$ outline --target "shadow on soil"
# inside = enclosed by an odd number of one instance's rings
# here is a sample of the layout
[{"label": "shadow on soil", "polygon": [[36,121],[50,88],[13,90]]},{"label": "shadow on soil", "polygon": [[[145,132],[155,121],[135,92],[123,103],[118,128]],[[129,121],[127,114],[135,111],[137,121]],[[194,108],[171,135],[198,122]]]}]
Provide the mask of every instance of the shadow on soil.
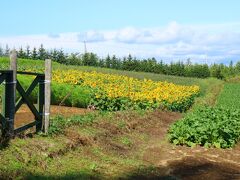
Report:
[{"label": "shadow on soil", "polygon": [[240,179],[240,171],[239,167],[235,166],[232,164],[212,162],[202,158],[185,157],[181,160],[175,161],[173,161],[165,166],[156,167],[141,169],[139,169],[134,172],[130,172],[128,178],[124,178],[127,179],[147,179],[152,180],[159,179],[168,180],[187,179],[185,180],[205,179],[207,178],[213,180],[219,180]]},{"label": "shadow on soil", "polygon": [[186,180],[205,179],[207,178],[213,180],[219,180],[240,179],[240,168],[231,164],[211,162],[203,158],[186,157],[181,160],[173,161],[165,166],[153,167],[155,166],[143,166],[136,169],[125,174],[123,174],[116,178],[107,177],[97,173],[89,173],[82,172],[75,174],[67,174],[63,176],[55,176],[33,175],[29,175],[23,179],[91,179],[95,180],[102,179],[107,179],[136,180],[134,179],[141,180],[177,180],[181,179]]},{"label": "shadow on soil", "polygon": [[0,128],[0,151],[8,147],[9,147],[9,145],[11,138],[10,136],[3,136],[2,133],[1,126]]}]

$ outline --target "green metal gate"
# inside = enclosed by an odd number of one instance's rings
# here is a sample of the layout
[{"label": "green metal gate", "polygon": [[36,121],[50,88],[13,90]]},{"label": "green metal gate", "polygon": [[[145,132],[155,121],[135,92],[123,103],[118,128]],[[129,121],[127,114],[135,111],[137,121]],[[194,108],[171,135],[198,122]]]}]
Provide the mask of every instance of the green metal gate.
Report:
[{"label": "green metal gate", "polygon": [[2,114],[0,114],[1,131],[2,133],[3,138],[9,137],[13,135],[14,133],[14,119],[15,111],[14,92],[13,71],[9,70],[3,70],[5,71],[0,71],[0,84],[4,83],[5,84],[3,92],[2,101]]}]

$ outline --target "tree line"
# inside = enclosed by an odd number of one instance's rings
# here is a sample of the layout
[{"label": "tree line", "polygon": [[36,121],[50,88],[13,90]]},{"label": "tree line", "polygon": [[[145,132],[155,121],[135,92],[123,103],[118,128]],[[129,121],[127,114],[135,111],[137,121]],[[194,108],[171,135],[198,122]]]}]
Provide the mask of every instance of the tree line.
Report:
[{"label": "tree line", "polygon": [[[222,64],[211,64],[213,65],[192,63],[189,58],[186,62],[181,61],[168,63],[164,63],[162,60],[158,61],[155,58],[139,59],[130,55],[122,58],[119,58],[114,55],[112,56],[108,55],[107,57],[103,58],[98,57],[95,53],[86,53],[82,54],[78,53],[73,53],[67,54],[61,49],[46,50],[42,45],[38,48],[33,47],[32,51],[28,45],[24,50],[22,47],[18,50],[18,58],[37,60],[38,59],[43,60],[49,58],[59,63],[69,65],[88,66],[92,66],[105,68],[109,68],[121,70],[134,71],[149,72],[153,73],[170,75],[202,78],[215,77],[219,79],[223,79],[229,77],[240,74],[240,60],[235,65],[231,60],[228,65]],[[9,56],[10,50],[6,44],[6,48],[4,49],[0,47],[0,56]]]}]

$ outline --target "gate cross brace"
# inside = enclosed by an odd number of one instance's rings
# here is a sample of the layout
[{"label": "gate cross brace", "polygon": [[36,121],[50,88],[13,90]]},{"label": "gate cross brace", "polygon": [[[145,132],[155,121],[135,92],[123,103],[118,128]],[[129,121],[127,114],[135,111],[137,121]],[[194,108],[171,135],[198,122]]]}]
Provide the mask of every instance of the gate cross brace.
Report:
[{"label": "gate cross brace", "polygon": [[23,103],[24,102],[26,102],[27,105],[30,109],[34,115],[37,120],[40,121],[41,121],[41,116],[36,108],[33,104],[29,99],[28,95],[32,92],[34,88],[37,85],[38,81],[37,83],[38,79],[38,76],[37,76],[30,86],[26,92],[25,92],[23,88],[17,79],[17,84],[16,88],[19,93],[20,94],[22,98],[20,99],[19,100],[16,106],[16,111],[18,110]]},{"label": "gate cross brace", "polygon": [[0,124],[4,124],[2,123],[6,120],[5,119],[0,112]]},{"label": "gate cross brace", "polygon": [[0,74],[0,85],[5,79],[5,74]]},{"label": "gate cross brace", "polygon": [[[36,86],[38,84],[39,76],[37,76],[32,83],[28,89],[26,90],[25,95],[28,96],[29,96]],[[21,97],[16,104],[15,111],[16,113],[18,111],[21,106],[24,102],[24,101],[23,97]],[[19,81],[18,83],[20,84]]]}]

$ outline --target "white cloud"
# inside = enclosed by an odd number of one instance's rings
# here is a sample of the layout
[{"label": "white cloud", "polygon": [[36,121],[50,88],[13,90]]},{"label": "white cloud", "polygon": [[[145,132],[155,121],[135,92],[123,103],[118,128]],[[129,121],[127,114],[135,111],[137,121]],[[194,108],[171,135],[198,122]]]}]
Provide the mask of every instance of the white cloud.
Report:
[{"label": "white cloud", "polygon": [[79,41],[81,42],[85,41],[90,42],[100,42],[105,41],[104,35],[105,34],[97,31],[87,31],[89,32],[79,33],[78,38]]},{"label": "white cloud", "polygon": [[19,48],[21,46],[25,47],[27,45],[39,47],[42,42],[47,49],[62,48],[68,51],[77,51],[84,52],[83,40],[87,42],[87,49],[100,55],[100,56],[104,56],[108,54],[115,54],[119,56],[125,56],[130,53],[138,57],[156,57],[167,61],[191,58],[194,62],[205,62],[207,58],[208,63],[215,61],[222,61],[228,59],[237,59],[240,55],[240,23],[215,24],[209,25],[183,25],[175,22],[171,22],[165,27],[142,28],[126,27],[121,29],[100,31],[92,30],[85,32],[73,32],[57,34],[39,35],[31,35],[11,37],[0,37],[0,44],[7,44],[11,47]]}]

